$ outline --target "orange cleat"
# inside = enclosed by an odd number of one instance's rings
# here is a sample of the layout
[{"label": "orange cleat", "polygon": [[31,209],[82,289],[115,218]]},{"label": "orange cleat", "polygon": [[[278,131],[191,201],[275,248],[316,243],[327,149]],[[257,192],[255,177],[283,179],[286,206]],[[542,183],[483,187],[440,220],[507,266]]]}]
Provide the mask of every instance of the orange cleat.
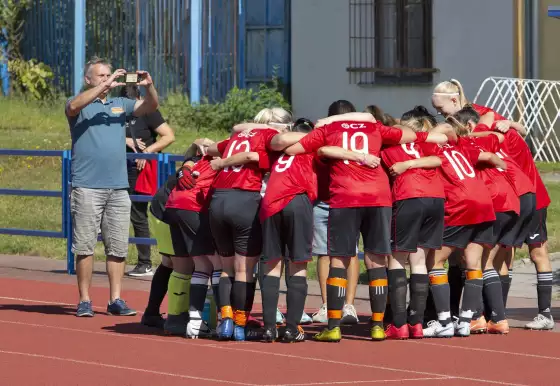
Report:
[{"label": "orange cleat", "polygon": [[501,320],[503,321],[496,322],[490,321],[488,322],[487,331],[490,334],[500,334],[504,335],[509,333],[509,325],[507,320]]},{"label": "orange cleat", "polygon": [[470,333],[473,334],[483,334],[487,332],[487,323],[484,316],[481,316],[481,317],[477,319],[470,322]]}]

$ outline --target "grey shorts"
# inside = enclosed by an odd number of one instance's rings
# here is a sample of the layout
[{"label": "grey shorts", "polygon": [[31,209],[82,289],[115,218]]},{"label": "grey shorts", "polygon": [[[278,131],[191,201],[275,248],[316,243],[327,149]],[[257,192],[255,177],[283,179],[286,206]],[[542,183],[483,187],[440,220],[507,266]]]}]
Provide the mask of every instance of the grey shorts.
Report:
[{"label": "grey shorts", "polygon": [[71,194],[72,236],[72,252],[79,256],[88,256],[93,255],[98,235],[98,230],[100,229],[107,256],[126,258],[128,253],[128,245],[131,203],[127,189],[103,189],[73,188]]},{"label": "grey shorts", "polygon": [[[314,219],[313,235],[312,254],[315,256],[328,256],[328,249],[327,245],[328,235],[328,230],[329,206],[326,202],[318,201],[313,208],[313,221]],[[356,253],[358,253],[358,242],[357,240]]]}]

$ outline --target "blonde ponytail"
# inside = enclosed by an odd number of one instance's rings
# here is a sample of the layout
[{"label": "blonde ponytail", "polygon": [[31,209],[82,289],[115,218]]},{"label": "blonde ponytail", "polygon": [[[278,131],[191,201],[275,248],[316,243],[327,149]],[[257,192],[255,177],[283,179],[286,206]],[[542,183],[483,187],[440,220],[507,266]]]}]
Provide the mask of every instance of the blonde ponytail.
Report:
[{"label": "blonde ponytail", "polygon": [[450,79],[449,81],[445,81],[438,84],[434,89],[433,95],[444,96],[457,96],[461,107],[464,107],[470,104],[466,97],[462,84],[458,80],[454,79]]}]

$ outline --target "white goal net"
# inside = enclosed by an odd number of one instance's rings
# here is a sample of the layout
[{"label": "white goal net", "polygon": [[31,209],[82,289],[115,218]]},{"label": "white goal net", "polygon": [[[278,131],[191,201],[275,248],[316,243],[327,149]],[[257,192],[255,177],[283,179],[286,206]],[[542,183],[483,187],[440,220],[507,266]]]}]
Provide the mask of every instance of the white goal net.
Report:
[{"label": "white goal net", "polygon": [[484,80],[475,98],[473,103],[489,107],[510,120],[517,121],[524,125],[528,132],[526,140],[533,153],[535,161],[550,162],[560,162],[560,142],[557,127],[560,110],[560,82],[556,81],[495,77],[491,77]]}]

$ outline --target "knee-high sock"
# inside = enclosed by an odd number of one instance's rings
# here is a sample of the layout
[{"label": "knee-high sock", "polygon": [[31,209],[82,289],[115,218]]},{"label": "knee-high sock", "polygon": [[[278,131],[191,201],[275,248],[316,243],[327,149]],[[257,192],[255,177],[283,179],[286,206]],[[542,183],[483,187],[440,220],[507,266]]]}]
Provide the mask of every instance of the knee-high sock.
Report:
[{"label": "knee-high sock", "polygon": [[448,281],[448,277],[445,269],[435,269],[429,272],[430,288],[433,298],[435,307],[440,324],[444,326],[451,322],[450,301],[450,289]]},{"label": "knee-high sock", "polygon": [[201,319],[208,290],[209,275],[204,272],[194,271],[191,279],[190,296],[190,302],[189,315],[191,319]]},{"label": "knee-high sock", "polygon": [[330,267],[329,274],[327,281],[327,302],[328,324],[328,328],[331,329],[340,326],[340,322],[342,315],[342,311],[346,294],[347,280],[347,271],[343,268],[336,268]]},{"label": "knee-high sock", "polygon": [[168,315],[180,315],[189,311],[189,299],[190,283],[191,279],[190,275],[186,275],[173,271],[170,277],[168,285]]},{"label": "knee-high sock", "polygon": [[410,279],[410,302],[408,320],[409,325],[415,325],[423,322],[427,299],[429,291],[429,278],[427,274],[411,274]]},{"label": "knee-high sock", "polygon": [[295,331],[303,314],[308,290],[307,278],[304,276],[294,276],[296,275],[288,277],[287,290],[287,308],[286,323],[287,327],[293,331]]},{"label": "knee-high sock", "polygon": [[[372,320],[373,326],[383,326],[384,312],[385,312],[388,292],[387,270],[384,268],[378,268],[368,269],[370,303],[372,314]],[[395,308],[394,300],[393,298],[391,307]]]},{"label": "knee-high sock", "polygon": [[222,276],[219,281],[219,305],[222,318],[228,318],[233,319],[233,313],[231,299],[231,295],[232,291],[233,281],[232,277],[224,277]]},{"label": "knee-high sock", "polygon": [[459,315],[460,302],[465,280],[464,271],[460,266],[450,266],[448,270],[448,279],[450,290],[450,310],[453,315]]},{"label": "knee-high sock", "polygon": [[407,287],[406,269],[402,269],[388,270],[388,280],[389,292],[391,300],[391,305],[393,317],[393,324],[398,328],[402,327],[407,321],[406,303]]},{"label": "knee-high sock", "polygon": [[553,276],[552,272],[537,272],[537,285],[538,305],[539,313],[548,318],[551,318],[551,304],[552,290]]},{"label": "knee-high sock", "polygon": [[212,291],[215,303],[217,307],[217,310],[219,313],[220,309],[220,304],[219,287],[220,279],[222,272],[221,268],[220,270],[214,270],[212,274],[211,281]]},{"label": "knee-high sock", "polygon": [[483,291],[488,309],[485,313],[487,319],[490,319],[494,322],[498,322],[506,319],[500,278],[495,269],[488,269],[483,272]]},{"label": "knee-high sock", "polygon": [[467,270],[465,283],[463,300],[459,319],[462,322],[470,322],[476,310],[480,306],[481,302],[483,284],[482,271],[478,270]]},{"label": "knee-high sock", "polygon": [[168,289],[168,284],[170,276],[173,271],[173,269],[160,264],[156,270],[152,280],[151,285],[148,303],[144,314],[153,315],[160,315],[160,308]]},{"label": "knee-high sock", "polygon": [[280,277],[268,275],[264,275],[261,280],[261,284],[262,286],[261,290],[263,313],[263,320],[265,328],[274,328],[276,324],[276,311],[278,303],[279,290],[280,284]]}]

